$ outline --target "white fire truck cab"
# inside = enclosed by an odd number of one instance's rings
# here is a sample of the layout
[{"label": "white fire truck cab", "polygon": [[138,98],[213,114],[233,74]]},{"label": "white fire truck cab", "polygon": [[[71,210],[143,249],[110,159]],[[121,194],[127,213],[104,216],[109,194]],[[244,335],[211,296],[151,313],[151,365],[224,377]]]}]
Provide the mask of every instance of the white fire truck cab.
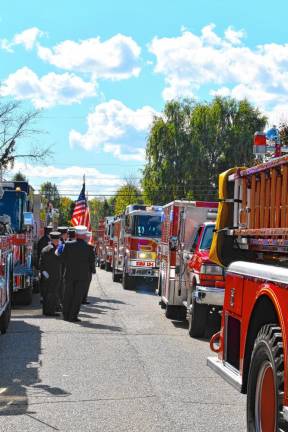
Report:
[{"label": "white fire truck cab", "polygon": [[[177,200],[163,206],[162,234],[160,246],[160,267],[158,285],[158,293],[161,297],[161,307],[166,308],[166,318],[186,319],[187,311],[187,307],[190,311],[191,298],[189,302],[189,294],[191,291],[191,269],[188,264],[196,250],[198,251],[199,234],[205,235],[206,231],[211,230],[210,224],[204,226],[206,221],[215,221],[217,212],[218,203],[212,202],[190,201],[183,201]],[[198,259],[202,259],[201,253]]]}]

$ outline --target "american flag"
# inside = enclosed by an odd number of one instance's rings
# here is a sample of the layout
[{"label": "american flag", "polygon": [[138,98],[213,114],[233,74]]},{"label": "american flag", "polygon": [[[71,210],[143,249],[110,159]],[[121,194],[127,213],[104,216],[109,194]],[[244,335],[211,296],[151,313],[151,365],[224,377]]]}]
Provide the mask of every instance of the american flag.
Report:
[{"label": "american flag", "polygon": [[89,208],[85,194],[85,182],[84,182],[79,196],[77,202],[76,200],[75,205],[72,217],[71,222],[73,226],[81,225],[85,225],[87,227],[88,231],[91,231],[90,214]]}]

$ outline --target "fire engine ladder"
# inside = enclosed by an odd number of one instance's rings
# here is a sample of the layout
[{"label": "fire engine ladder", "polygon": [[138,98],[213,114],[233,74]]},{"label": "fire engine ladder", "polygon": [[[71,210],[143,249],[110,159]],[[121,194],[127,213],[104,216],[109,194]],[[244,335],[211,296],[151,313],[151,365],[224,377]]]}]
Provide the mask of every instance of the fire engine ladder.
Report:
[{"label": "fire engine ladder", "polygon": [[288,253],[288,157],[284,156],[252,168],[241,171],[235,178],[234,191],[234,201],[237,197],[234,207],[234,228],[233,235],[240,239],[247,238],[247,246],[249,250],[265,251],[281,253]]}]

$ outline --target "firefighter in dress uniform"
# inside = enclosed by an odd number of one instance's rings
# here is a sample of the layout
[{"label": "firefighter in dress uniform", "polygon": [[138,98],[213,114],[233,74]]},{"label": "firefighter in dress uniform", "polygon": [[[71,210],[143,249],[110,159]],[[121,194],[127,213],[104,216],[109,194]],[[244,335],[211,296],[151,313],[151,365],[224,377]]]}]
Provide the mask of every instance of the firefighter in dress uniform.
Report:
[{"label": "firefighter in dress uniform", "polygon": [[[61,255],[68,237],[68,227],[66,226],[61,226],[57,228],[57,231],[61,233],[61,235],[58,248],[58,254]],[[64,281],[64,273],[65,269],[63,263],[61,266],[61,281],[59,293],[59,302],[58,311],[61,311],[62,309],[63,300],[64,296],[64,290],[65,286]]]},{"label": "firefighter in dress uniform", "polygon": [[86,241],[87,235],[87,228],[84,226],[75,226],[76,241],[72,242],[66,242],[61,258],[62,262],[64,263],[65,269],[64,279],[65,281],[65,287],[63,303],[63,317],[64,321],[77,322],[81,321],[78,316],[83,298],[87,289],[87,285],[89,282],[90,274],[95,272],[95,260],[92,252]]},{"label": "firefighter in dress uniform", "polygon": [[92,233],[92,232],[87,231],[86,236],[86,240],[89,247],[91,251],[91,255],[93,256],[94,263],[92,267],[91,266],[91,271],[89,271],[89,276],[86,288],[84,294],[83,301],[82,299],[82,304],[90,304],[87,297],[88,297],[88,294],[92,278],[92,275],[96,273],[96,261],[95,248],[93,244],[91,243]]},{"label": "firefighter in dress uniform", "polygon": [[51,232],[50,235],[51,243],[42,249],[39,262],[41,277],[41,290],[43,298],[42,306],[43,308],[43,314],[47,316],[55,316],[58,314],[56,312],[59,301],[59,292],[61,280],[61,261],[59,257],[55,254],[59,241],[61,233],[56,231],[57,232]]},{"label": "firefighter in dress uniform", "polygon": [[45,226],[44,230],[44,234],[39,240],[37,246],[37,263],[39,268],[39,262],[42,249],[47,246],[50,242],[50,238],[49,235],[53,229],[52,226]]}]

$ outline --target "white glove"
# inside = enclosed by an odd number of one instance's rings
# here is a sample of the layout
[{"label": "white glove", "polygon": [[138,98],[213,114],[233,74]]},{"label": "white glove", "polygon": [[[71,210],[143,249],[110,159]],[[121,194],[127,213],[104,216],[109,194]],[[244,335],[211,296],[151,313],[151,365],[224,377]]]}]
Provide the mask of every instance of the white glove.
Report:
[{"label": "white glove", "polygon": [[49,279],[49,275],[47,271],[42,271],[42,275],[47,279]]}]

